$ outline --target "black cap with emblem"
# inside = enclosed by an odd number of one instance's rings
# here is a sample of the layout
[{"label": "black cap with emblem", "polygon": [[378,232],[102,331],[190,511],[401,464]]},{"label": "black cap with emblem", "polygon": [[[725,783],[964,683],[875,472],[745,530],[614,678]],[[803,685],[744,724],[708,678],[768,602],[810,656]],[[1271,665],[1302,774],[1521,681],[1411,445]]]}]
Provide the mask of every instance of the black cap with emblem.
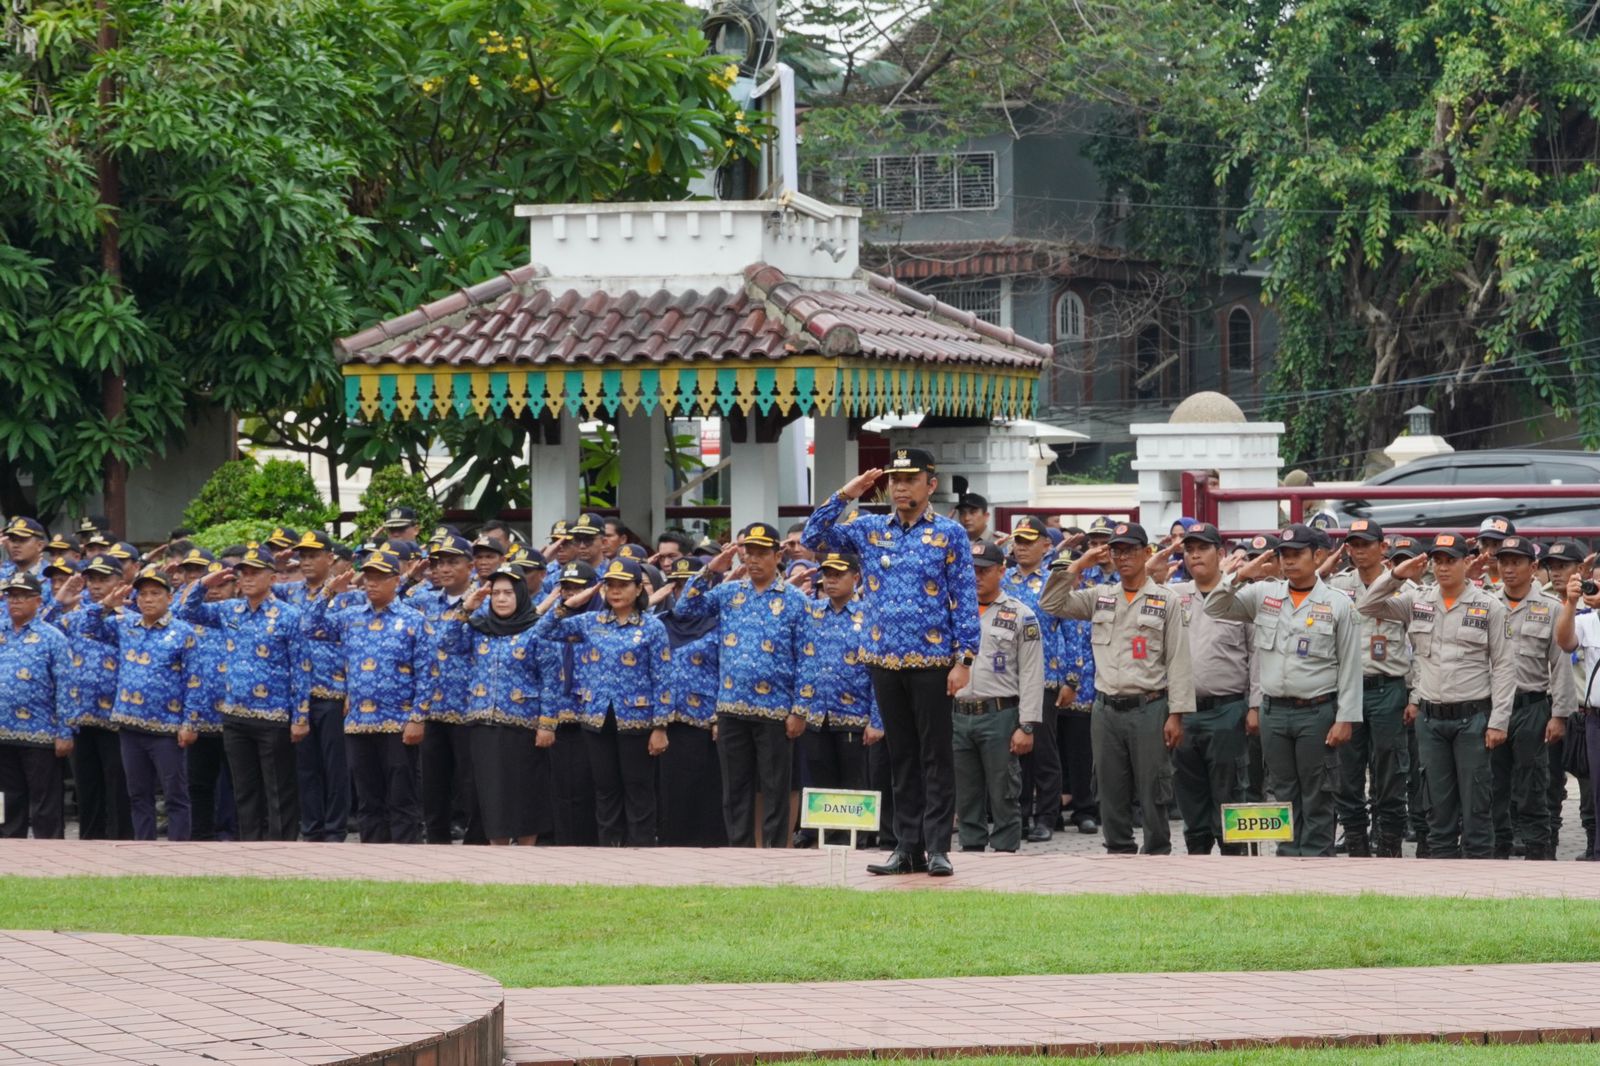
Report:
[{"label": "black cap with emblem", "polygon": [[888,474],[925,472],[931,475],[935,474],[937,469],[933,454],[925,449],[910,447],[893,449],[891,457],[885,469]]},{"label": "black cap with emblem", "polygon": [[1384,531],[1378,523],[1363,518],[1353,520],[1350,524],[1347,535],[1347,541],[1358,542],[1375,542],[1384,540]]},{"label": "black cap with emblem", "polygon": [[1149,543],[1148,535],[1142,525],[1135,523],[1123,522],[1115,525],[1112,529],[1109,545],[1132,545],[1145,548]]},{"label": "black cap with emblem", "polygon": [[972,556],[974,565],[981,568],[986,567],[1005,566],[1005,554],[997,545],[987,542],[975,542],[972,547]]},{"label": "black cap with emblem", "polygon": [[1526,537],[1515,535],[1506,538],[1502,541],[1498,555],[1509,555],[1520,556],[1530,559],[1537,559],[1539,554],[1537,545]]},{"label": "black cap with emblem", "polygon": [[848,552],[829,552],[819,558],[818,566],[823,569],[839,571],[860,571],[860,557],[856,553]]},{"label": "black cap with emblem", "polygon": [[1184,531],[1182,538],[1183,542],[1194,541],[1218,547],[1222,546],[1222,538],[1216,526],[1208,523],[1197,522]]}]

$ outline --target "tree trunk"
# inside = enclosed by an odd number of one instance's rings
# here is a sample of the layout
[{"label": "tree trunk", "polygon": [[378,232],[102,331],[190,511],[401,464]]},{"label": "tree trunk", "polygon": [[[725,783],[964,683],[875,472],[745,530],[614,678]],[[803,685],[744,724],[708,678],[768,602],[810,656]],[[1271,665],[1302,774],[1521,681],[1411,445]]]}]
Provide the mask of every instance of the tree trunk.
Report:
[{"label": "tree trunk", "polygon": [[[97,160],[99,201],[104,209],[100,243],[101,265],[115,292],[120,295],[124,286],[120,246],[119,215],[121,200],[120,173],[116,162],[103,142]],[[126,539],[127,533],[127,465],[112,456],[105,461],[103,489],[105,513],[111,527]],[[108,423],[114,425],[123,417],[125,409],[124,367],[113,366],[102,375],[103,411]],[[100,19],[97,46],[99,52],[105,53],[117,48],[117,34],[107,0],[97,0],[96,7]],[[102,121],[108,121],[116,96],[115,82],[109,75],[102,78],[98,87],[98,102]]]}]

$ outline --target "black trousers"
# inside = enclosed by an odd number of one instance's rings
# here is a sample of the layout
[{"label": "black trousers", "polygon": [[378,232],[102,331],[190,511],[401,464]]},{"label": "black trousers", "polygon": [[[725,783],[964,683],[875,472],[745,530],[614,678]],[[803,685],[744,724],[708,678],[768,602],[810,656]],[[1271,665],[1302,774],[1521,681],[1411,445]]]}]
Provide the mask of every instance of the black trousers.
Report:
[{"label": "black trousers", "polygon": [[225,717],[223,733],[224,748],[233,780],[239,825],[239,839],[246,841],[276,840],[291,841],[297,839],[299,828],[299,806],[295,752],[288,723],[249,718]]},{"label": "black trousers", "polygon": [[452,844],[451,822],[458,812],[464,820],[466,844],[487,844],[488,838],[483,827],[473,775],[470,742],[470,725],[443,722],[428,722],[421,747],[422,807],[426,839],[429,844]]},{"label": "black trousers", "polygon": [[947,668],[894,670],[872,667],[871,673],[891,764],[895,814],[894,830],[899,847],[911,851],[948,852],[953,830],[954,794],[953,726],[951,700],[947,692]]},{"label": "black trousers", "polygon": [[599,841],[602,846],[650,847],[657,843],[655,760],[648,752],[649,730],[618,731],[613,712],[608,711],[602,730],[583,732],[595,788],[595,807]]},{"label": "black trousers", "polygon": [[131,815],[117,731],[99,726],[85,725],[77,729],[71,758],[77,802],[80,840],[132,839]]},{"label": "black trousers", "polygon": [[868,749],[868,788],[880,792],[880,827],[877,836],[878,846],[886,848],[895,845],[895,815],[892,766],[887,743],[881,741]]},{"label": "black trousers", "polygon": [[[818,729],[808,729],[802,739],[811,788],[862,790],[869,787],[869,748],[863,745],[863,731],[832,727],[831,722]],[[849,844],[849,831],[833,830],[826,833],[825,843]]]},{"label": "black trousers", "polygon": [[595,788],[584,729],[575,722],[558,725],[556,742],[550,749],[550,805],[554,826],[549,842],[560,846],[593,846],[599,843],[596,811]]},{"label": "black trousers", "polygon": [[1024,823],[1031,822],[1054,830],[1060,816],[1064,777],[1062,755],[1058,738],[1059,710],[1056,705],[1059,687],[1046,687],[1044,691],[1041,722],[1035,727],[1033,751],[1019,758],[1021,777],[1020,807]]},{"label": "black trousers", "polygon": [[197,841],[215,841],[220,833],[234,834],[237,830],[231,779],[226,760],[223,735],[214,733],[201,734],[186,750],[191,810],[191,839]]},{"label": "black trousers", "polygon": [[790,789],[793,773],[793,749],[782,720],[752,719],[719,716],[717,746],[722,773],[722,807],[729,845],[737,847],[755,847],[754,802],[758,789],[762,797],[763,813],[761,838],[764,848],[783,848],[789,844]]},{"label": "black trousers", "polygon": [[700,847],[721,847],[727,844],[726,828],[723,820],[721,774],[717,749],[709,729],[675,721],[667,727],[669,748],[659,759],[658,828],[660,843],[669,846]]},{"label": "black trousers", "polygon": [[0,793],[4,794],[4,820],[0,835],[6,838],[26,838],[31,828],[34,837],[40,839],[62,839],[64,835],[64,777],[62,760],[55,754],[54,746],[42,747],[0,742]]},{"label": "black trousers", "polygon": [[302,834],[307,841],[343,842],[348,837],[351,785],[347,761],[344,731],[345,705],[342,699],[311,698],[309,708],[311,733],[295,746],[300,807],[300,826]]},{"label": "black trousers", "polygon": [[1067,820],[1075,822],[1087,817],[1100,818],[1094,769],[1090,711],[1086,705],[1083,709],[1069,708],[1060,711],[1057,718],[1058,745],[1063,769],[1063,791],[1071,796]]},{"label": "black trousers", "polygon": [[418,745],[404,745],[400,732],[345,734],[348,766],[359,798],[357,821],[359,838],[362,843],[418,844],[422,842],[422,819],[417,788]]}]

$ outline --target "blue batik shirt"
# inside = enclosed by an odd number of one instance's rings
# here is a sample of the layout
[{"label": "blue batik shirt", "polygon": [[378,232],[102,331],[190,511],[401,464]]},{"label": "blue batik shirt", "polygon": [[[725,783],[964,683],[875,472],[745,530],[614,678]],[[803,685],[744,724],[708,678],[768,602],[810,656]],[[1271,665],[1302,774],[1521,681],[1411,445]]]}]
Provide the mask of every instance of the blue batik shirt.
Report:
[{"label": "blue batik shirt", "polygon": [[222,730],[222,711],[226,702],[225,657],[225,636],[218,630],[201,626],[194,626],[198,646],[194,655],[195,671],[201,681],[200,690],[201,698],[197,716],[191,720],[191,727],[201,734],[220,734]]},{"label": "blue batik shirt", "polygon": [[603,728],[607,712],[614,712],[617,730],[625,732],[664,728],[673,704],[669,680],[672,655],[664,625],[654,616],[636,614],[621,623],[609,609],[566,615],[554,609],[543,617],[533,631],[540,640],[573,640],[575,719],[586,728],[597,732]]},{"label": "blue batik shirt", "polygon": [[72,650],[74,670],[73,697],[74,709],[70,724],[75,728],[90,726],[106,729],[114,728],[111,717],[115,706],[118,653],[116,647],[97,638],[88,631],[91,617],[85,604],[61,616],[55,623],[68,638]]},{"label": "blue batik shirt", "polygon": [[473,629],[455,610],[437,622],[440,649],[452,658],[466,661],[471,669],[464,718],[467,723],[505,725],[531,729],[555,729],[557,720],[542,714],[544,686],[542,652],[548,642],[538,639],[532,628],[513,635],[491,636]]},{"label": "blue batik shirt", "polygon": [[203,586],[197,581],[185,588],[176,601],[174,615],[185,622],[217,630],[222,638],[222,670],[225,687],[221,712],[227,716],[293,724],[308,723],[311,672],[300,608],[270,595],[255,609],[242,597],[207,603]]},{"label": "blue batik shirt", "polygon": [[37,617],[18,630],[7,620],[0,629],[0,743],[51,748],[56,741],[72,739],[70,720],[74,710],[72,691],[74,676],[73,657],[69,642],[60,630]]},{"label": "blue batik shirt", "polygon": [[85,605],[87,628],[99,639],[118,648],[117,691],[113,719],[116,725],[160,734],[174,734],[187,725],[197,728],[205,709],[206,681],[198,671],[203,667],[195,627],[167,615],[150,626],[137,613],[108,616],[99,603]]},{"label": "blue batik shirt", "polygon": [[[440,644],[436,650],[435,678],[428,720],[460,724],[468,718],[476,667],[471,646],[455,652]],[[451,596],[442,589],[428,585],[406,600],[408,605],[421,612],[435,629],[439,629],[443,620],[450,615],[459,615],[465,594]]]},{"label": "blue batik shirt", "polygon": [[715,715],[780,721],[800,712],[796,702],[796,687],[801,645],[806,631],[807,598],[797,589],[778,579],[763,592],[746,579],[711,586],[716,577],[703,571],[688,582],[675,610],[683,618],[718,616],[720,629],[719,682]]},{"label": "blue batik shirt", "polygon": [[673,649],[672,666],[672,690],[674,694],[674,706],[669,717],[673,721],[708,729],[714,724],[720,677],[719,659],[721,636],[720,628],[713,628],[708,632]]},{"label": "blue batik shirt", "polygon": [[938,668],[954,665],[965,652],[976,655],[980,642],[980,623],[970,543],[964,528],[952,519],[938,515],[930,508],[908,526],[895,515],[879,515],[857,511],[841,521],[840,517],[849,501],[836,492],[813,512],[806,525],[802,540],[814,550],[829,546],[861,555],[867,628],[863,645],[863,662],[890,669]]},{"label": "blue batik shirt", "polygon": [[879,730],[882,726],[869,674],[859,659],[865,620],[865,605],[858,596],[837,610],[827,598],[807,605],[807,627],[799,670],[798,704],[811,729],[820,730],[825,724],[834,729],[858,731],[869,725]]},{"label": "blue batik shirt", "polygon": [[380,610],[362,597],[359,604],[333,609],[325,598],[314,599],[308,606],[302,623],[308,638],[341,645],[345,656],[346,700],[344,731],[348,734],[401,732],[407,724],[425,721],[436,678],[434,664],[437,648],[434,630],[420,612],[397,599]]},{"label": "blue batik shirt", "polygon": [[[339,643],[313,633],[306,645],[306,653],[310,663],[311,683],[310,694],[313,699],[340,701],[346,696],[345,655]],[[305,580],[274,586],[274,594],[304,610],[313,601],[321,595],[321,588],[311,589]],[[330,606],[335,610],[348,608],[365,601],[361,592],[351,590],[335,595]]]}]

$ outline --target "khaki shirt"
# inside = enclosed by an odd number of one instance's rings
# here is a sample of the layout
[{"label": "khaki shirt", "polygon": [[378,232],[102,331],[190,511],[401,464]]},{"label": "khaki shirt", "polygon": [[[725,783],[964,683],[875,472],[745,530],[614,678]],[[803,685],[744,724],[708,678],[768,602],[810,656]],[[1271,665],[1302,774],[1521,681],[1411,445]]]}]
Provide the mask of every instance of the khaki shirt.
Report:
[{"label": "khaki shirt", "polygon": [[[1367,676],[1384,676],[1412,678],[1413,658],[1404,624],[1394,620],[1369,616],[1358,612],[1361,628],[1363,674]],[[1355,569],[1332,576],[1328,583],[1332,587],[1346,593],[1354,603],[1366,587]],[[1409,582],[1404,582],[1405,587],[1420,592],[1419,587]]]},{"label": "khaki shirt", "polygon": [[1438,586],[1407,587],[1388,572],[1377,578],[1355,602],[1359,613],[1406,623],[1417,667],[1412,701],[1457,702],[1489,698],[1492,705],[1487,727],[1505,731],[1509,726],[1516,683],[1512,642],[1507,639],[1506,607],[1494,595],[1468,583],[1452,608],[1446,611]]},{"label": "khaki shirt", "polygon": [[1182,619],[1181,608],[1172,589],[1147,578],[1130,603],[1120,583],[1073,589],[1076,579],[1063,570],[1051,575],[1040,597],[1040,609],[1056,616],[1091,622],[1091,642],[1096,668],[1096,690],[1110,695],[1125,696],[1167,689],[1170,714],[1186,714],[1194,711],[1195,692],[1187,630]]},{"label": "khaki shirt", "polygon": [[1535,585],[1524,600],[1514,606],[1507,600],[1503,585],[1495,590],[1507,609],[1507,634],[1514,646],[1514,669],[1517,691],[1547,693],[1551,700],[1552,715],[1566,719],[1572,714],[1578,703],[1577,687],[1568,654],[1560,649],[1554,637],[1554,624],[1562,607],[1561,601],[1551,596]]},{"label": "khaki shirt", "polygon": [[1193,580],[1174,583],[1171,587],[1178,596],[1184,621],[1188,629],[1191,659],[1204,665],[1194,676],[1196,697],[1245,696],[1249,707],[1259,707],[1261,698],[1259,659],[1253,652],[1254,626],[1249,622],[1218,618],[1205,612],[1204,607],[1208,594],[1200,591]]},{"label": "khaki shirt", "polygon": [[1336,698],[1336,722],[1360,723],[1363,719],[1362,655],[1360,622],[1347,596],[1318,579],[1297,608],[1294,604],[1287,581],[1282,579],[1239,585],[1236,574],[1225,575],[1205,603],[1205,612],[1216,617],[1255,622],[1255,649],[1261,660],[1261,690],[1264,696],[1309,699],[1332,693]]},{"label": "khaki shirt", "polygon": [[971,700],[1017,697],[1020,705],[1019,721],[1025,723],[1041,723],[1044,691],[1044,646],[1040,627],[1034,612],[1015,596],[1003,594],[982,611],[980,648],[972,665],[968,685],[957,693],[957,700]]}]

